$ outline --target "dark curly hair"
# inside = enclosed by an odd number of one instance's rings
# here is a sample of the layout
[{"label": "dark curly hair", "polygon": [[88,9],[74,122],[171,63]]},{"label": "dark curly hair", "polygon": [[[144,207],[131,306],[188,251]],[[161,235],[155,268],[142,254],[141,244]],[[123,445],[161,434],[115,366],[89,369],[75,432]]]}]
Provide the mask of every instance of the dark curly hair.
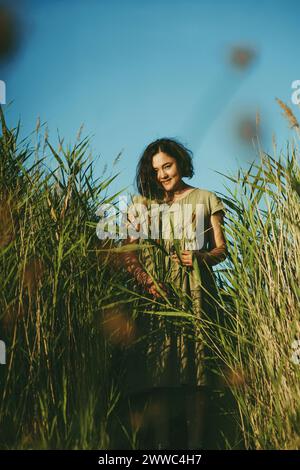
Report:
[{"label": "dark curly hair", "polygon": [[194,170],[192,161],[193,153],[178,141],[176,139],[162,138],[149,144],[146,148],[141,156],[137,167],[136,176],[136,185],[139,193],[144,197],[152,199],[163,200],[164,194],[164,190],[160,187],[156,177],[156,173],[153,169],[152,163],[152,159],[157,153],[161,152],[165,153],[176,160],[178,166],[180,171],[181,177],[186,177],[191,178],[194,174]]}]

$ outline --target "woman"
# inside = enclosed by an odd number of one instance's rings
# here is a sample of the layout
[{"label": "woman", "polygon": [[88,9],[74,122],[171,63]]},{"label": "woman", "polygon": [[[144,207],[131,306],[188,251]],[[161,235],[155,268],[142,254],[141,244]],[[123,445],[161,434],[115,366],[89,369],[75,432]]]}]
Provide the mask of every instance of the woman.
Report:
[{"label": "woman", "polygon": [[[129,211],[129,225],[134,230],[126,242],[131,243],[139,242],[142,246],[138,254],[131,251],[125,255],[126,268],[135,278],[155,299],[166,298],[180,311],[192,312],[197,322],[206,316],[212,319],[216,307],[213,300],[216,295],[216,287],[212,267],[226,258],[226,242],[222,228],[225,209],[222,201],[212,192],[189,185],[183,181],[184,176],[190,178],[194,175],[191,152],[175,139],[159,139],[147,146],[141,157],[137,167],[136,182],[140,196],[136,197]],[[173,397],[178,395],[178,390],[184,391],[187,439],[186,446],[191,449],[200,447],[202,443],[202,427],[205,390],[207,379],[204,359],[205,349],[199,331],[195,334],[197,324],[177,316],[167,317],[148,315],[143,324],[146,339],[143,357],[147,371],[146,380],[149,387],[170,390]],[[150,244],[145,235],[139,237],[141,226],[150,228],[153,212],[149,211],[151,206],[163,205],[162,214],[168,214],[170,221],[168,236],[159,231],[159,238],[150,239]],[[177,443],[172,432],[169,428],[168,438],[172,442],[166,445],[183,447],[183,441]],[[194,230],[187,235],[185,220],[188,220]],[[162,420],[158,424],[159,440],[163,439],[161,431]],[[202,228],[200,235],[196,225],[199,214],[202,218],[198,227]],[[140,203],[147,207],[147,211],[139,213]],[[182,400],[174,408],[182,409]],[[188,214],[190,218],[184,219],[182,214]],[[176,221],[185,227],[176,227]],[[170,404],[170,397],[166,396],[166,401]]]}]

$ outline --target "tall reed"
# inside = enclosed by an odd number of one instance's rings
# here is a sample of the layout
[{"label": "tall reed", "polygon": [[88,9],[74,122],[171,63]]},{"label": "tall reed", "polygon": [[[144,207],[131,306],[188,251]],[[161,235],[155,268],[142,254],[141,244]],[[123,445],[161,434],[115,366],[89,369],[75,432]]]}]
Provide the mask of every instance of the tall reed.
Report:
[{"label": "tall reed", "polygon": [[224,381],[231,389],[237,402],[244,441],[247,448],[262,449],[283,449],[300,448],[299,420],[300,416],[300,362],[299,358],[300,332],[299,311],[300,289],[300,180],[299,151],[296,145],[287,145],[286,152],[282,152],[277,159],[261,151],[259,162],[251,165],[248,171],[239,171],[236,178],[230,178],[235,185],[229,196],[224,197],[228,210],[226,228],[230,256],[225,267],[220,274],[220,300],[219,318],[212,330],[213,342],[222,366],[218,370]]},{"label": "tall reed", "polygon": [[14,129],[8,129],[1,108],[2,133],[0,144],[0,195],[1,199],[0,262],[1,295],[0,304],[1,339],[5,342],[7,350],[7,364],[1,366],[0,403],[0,448],[106,448],[113,444],[108,430],[110,417],[119,398],[111,362],[112,346],[104,326],[104,304],[109,303],[114,296],[112,281],[120,280],[121,274],[112,269],[110,261],[100,250],[102,245],[95,235],[97,219],[95,213],[99,203],[106,201],[105,191],[114,177],[95,181],[92,166],[87,157],[88,139],[79,141],[72,147],[55,150],[47,139],[44,143],[44,150],[49,152],[57,165],[53,171],[46,167],[46,156],[39,157],[27,141],[19,142],[19,125]]}]

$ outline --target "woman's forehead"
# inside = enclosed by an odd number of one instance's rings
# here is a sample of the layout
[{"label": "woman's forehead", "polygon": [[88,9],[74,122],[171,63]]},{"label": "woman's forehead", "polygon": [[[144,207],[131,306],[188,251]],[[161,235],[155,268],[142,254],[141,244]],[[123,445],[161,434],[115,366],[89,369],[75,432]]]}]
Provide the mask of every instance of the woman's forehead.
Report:
[{"label": "woman's forehead", "polygon": [[176,160],[175,159],[169,155],[163,152],[158,152],[160,153],[155,154],[152,159],[152,164],[153,166],[157,166],[162,165],[168,162],[172,162]]}]

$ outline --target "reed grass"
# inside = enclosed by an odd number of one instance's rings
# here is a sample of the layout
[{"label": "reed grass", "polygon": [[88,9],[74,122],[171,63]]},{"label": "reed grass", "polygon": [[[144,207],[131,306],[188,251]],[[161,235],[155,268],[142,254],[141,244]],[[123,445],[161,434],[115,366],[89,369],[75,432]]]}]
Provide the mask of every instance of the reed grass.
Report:
[{"label": "reed grass", "polygon": [[[123,246],[118,240],[100,241],[96,235],[97,218],[95,214],[99,204],[115,201],[118,194],[108,197],[104,194],[115,177],[94,179],[92,164],[87,156],[89,140],[79,137],[73,147],[66,147],[61,139],[57,151],[47,137],[37,150],[25,141],[19,142],[19,126],[9,130],[0,107],[2,127],[0,142],[0,274],[1,285],[0,308],[1,338],[7,346],[7,364],[0,369],[0,448],[112,449],[119,447],[121,440],[126,448],[140,448],[138,429],[144,419],[135,414],[131,424],[123,418],[117,407],[126,393],[126,375],[129,362],[141,360],[134,351],[142,351],[143,340],[139,321],[152,315],[172,321],[194,318],[184,295],[170,285],[167,272],[161,269],[163,252],[153,249],[158,275],[154,282],[168,282],[172,296],[155,300],[142,290],[126,273],[121,262],[121,254],[138,246]],[[225,175],[232,183],[223,197],[227,210],[224,229],[228,243],[229,256],[225,262],[215,268],[218,291],[216,300],[218,307],[216,319],[204,316],[200,321],[194,321],[194,326],[213,354],[212,368],[221,390],[231,390],[237,408],[232,415],[239,428],[238,442],[224,434],[223,448],[280,449],[300,449],[300,362],[297,355],[300,336],[299,310],[300,194],[299,149],[290,143],[278,157],[261,152],[259,162],[253,163],[247,171],[239,170],[236,176]],[[46,168],[49,153],[57,164],[54,170]],[[296,118],[279,103],[292,120],[293,126],[297,132]],[[40,122],[37,131],[41,132]]]},{"label": "reed grass", "polygon": [[101,244],[95,235],[97,219],[95,213],[99,203],[105,201],[105,190],[113,178],[95,182],[91,165],[87,160],[88,139],[83,139],[68,149],[61,145],[60,155],[47,140],[43,150],[48,149],[57,165],[53,172],[44,165],[45,155],[32,161],[34,151],[27,142],[18,143],[19,127],[8,130],[1,108],[2,132],[0,144],[1,241],[0,262],[1,295],[0,304],[1,338],[7,346],[7,364],[1,367],[0,406],[0,448],[104,448],[112,444],[107,428],[108,422],[119,396],[111,367],[112,343],[106,338],[103,305],[114,297],[112,282],[121,276],[112,270],[110,261],[100,253]]},{"label": "reed grass", "polygon": [[236,178],[232,178],[235,186],[224,199],[228,208],[226,232],[230,244],[227,265],[220,274],[221,279],[219,320],[215,326],[213,334],[221,366],[219,372],[232,391],[238,405],[240,426],[246,448],[257,449],[299,449],[300,385],[300,363],[297,359],[297,341],[300,337],[299,299],[300,271],[299,257],[300,243],[300,180],[299,151],[297,146],[287,145],[286,151],[276,159],[262,152],[258,163],[252,165],[248,171],[240,172]]}]

